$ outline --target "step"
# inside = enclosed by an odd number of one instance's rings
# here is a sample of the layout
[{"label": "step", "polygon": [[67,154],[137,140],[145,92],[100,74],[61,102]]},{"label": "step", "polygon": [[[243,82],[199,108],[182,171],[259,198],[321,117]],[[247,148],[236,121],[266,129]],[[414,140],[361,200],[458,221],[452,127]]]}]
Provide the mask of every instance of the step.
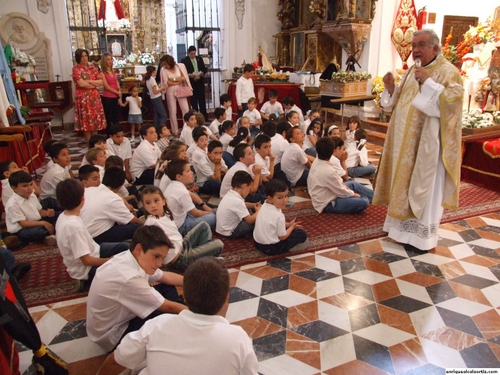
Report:
[{"label": "step", "polygon": [[381,133],[387,133],[387,131],[389,123],[387,122],[381,122],[377,120],[373,119],[364,119],[366,120],[362,120],[362,124],[361,125],[363,129],[368,130],[375,131]]},{"label": "step", "polygon": [[371,130],[366,130],[367,132],[367,142],[371,143],[376,145],[383,146],[385,141],[386,135],[387,134]]}]

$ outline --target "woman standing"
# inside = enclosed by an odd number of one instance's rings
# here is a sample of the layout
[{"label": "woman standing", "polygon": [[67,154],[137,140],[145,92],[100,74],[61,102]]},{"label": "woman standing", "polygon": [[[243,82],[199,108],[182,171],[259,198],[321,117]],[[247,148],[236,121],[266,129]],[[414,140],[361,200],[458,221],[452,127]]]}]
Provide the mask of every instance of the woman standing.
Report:
[{"label": "woman standing", "polygon": [[77,49],[75,52],[75,59],[77,63],[72,70],[73,80],[76,86],[74,108],[74,125],[75,131],[83,131],[87,142],[91,136],[99,131],[106,128],[106,121],[98,87],[102,86],[102,81],[98,71],[93,65],[89,64],[89,58],[88,51],[83,49]]},{"label": "woman standing", "polygon": [[178,86],[184,82],[192,88],[189,79],[185,79],[188,75],[185,65],[181,63],[177,64],[172,56],[166,55],[161,58],[163,65],[161,72],[161,82],[167,86],[166,96],[169,113],[172,134],[178,135],[179,133],[177,118],[177,101],[182,112],[182,118],[189,110],[189,102],[187,97],[177,98],[177,92]]},{"label": "woman standing", "polygon": [[108,124],[107,130],[109,130],[112,124],[119,124],[119,114],[120,108],[117,100],[121,97],[121,91],[119,85],[117,74],[113,69],[113,59],[110,53],[104,53],[100,61],[101,70],[100,75],[104,88],[101,97],[103,107],[107,124]]}]

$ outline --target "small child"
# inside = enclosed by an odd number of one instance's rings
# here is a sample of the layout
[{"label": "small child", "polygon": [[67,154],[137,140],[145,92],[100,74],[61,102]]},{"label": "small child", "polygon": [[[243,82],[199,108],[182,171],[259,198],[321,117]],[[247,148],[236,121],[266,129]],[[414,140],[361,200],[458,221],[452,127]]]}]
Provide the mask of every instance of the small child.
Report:
[{"label": "small child", "polygon": [[331,138],[336,137],[340,137],[341,135],[340,130],[337,125],[332,125],[325,129],[325,132],[324,137],[328,137]]},{"label": "small child", "polygon": [[242,76],[237,80],[236,85],[236,97],[238,108],[238,117],[242,116],[244,111],[248,110],[248,101],[250,98],[255,96],[253,80],[253,76],[255,73],[255,69],[252,64],[246,64],[243,70]]},{"label": "small child", "polygon": [[210,125],[210,129],[214,135],[218,136],[219,138],[219,128],[226,119],[227,118],[225,109],[221,107],[222,108],[217,108],[214,110],[214,114],[215,118]]},{"label": "small child", "polygon": [[119,98],[118,102],[121,107],[129,106],[128,121],[130,125],[131,135],[131,141],[135,143],[135,130],[139,131],[140,128],[143,122],[141,109],[142,105],[142,99],[139,95],[139,88],[135,85],[131,85],[128,90],[131,95],[125,98],[125,103]]},{"label": "small child", "polygon": [[154,181],[154,174],[157,162],[161,154],[158,147],[156,146],[157,134],[155,126],[151,124],[144,124],[139,131],[144,140],[140,144],[135,150],[131,160],[130,171],[132,176],[135,180],[136,185],[148,184],[152,185]]},{"label": "small child", "polygon": [[79,216],[84,203],[84,196],[85,188],[81,181],[74,179],[68,179],[59,183],[56,189],[56,193],[59,204],[64,210],[59,217],[56,224],[57,240],[57,244],[68,272],[73,279],[82,281],[79,286],[81,290],[88,290],[96,271],[97,267],[103,264],[113,256],[121,252],[128,250],[128,245],[126,242],[116,243],[103,243],[99,246],[92,238]]},{"label": "small child", "polygon": [[[78,178],[82,183],[85,188],[96,187],[100,185],[102,180],[101,178],[99,169],[96,166],[87,164],[79,168],[78,174]],[[57,187],[56,190],[57,193]]]},{"label": "small child", "polygon": [[294,252],[305,250],[309,245],[307,238],[307,234],[295,219],[286,223],[285,216],[281,211],[286,208],[288,200],[288,186],[282,181],[277,179],[273,179],[266,184],[265,191],[267,197],[266,201],[262,206],[257,216],[253,236],[257,249],[268,255],[277,255],[285,253],[289,251]]},{"label": "small child", "polygon": [[54,139],[51,139],[43,144],[43,148],[46,154],[45,157],[46,162],[45,166],[45,170],[46,170],[50,169],[53,165],[54,163],[52,160],[51,154],[50,153],[50,149],[54,144],[59,143],[59,141]]},{"label": "small child", "polygon": [[237,145],[241,143],[245,143],[251,146],[253,142],[251,137],[249,134],[249,128],[245,127],[240,127],[237,132],[236,136],[230,141],[225,151],[223,151],[223,158],[228,168],[231,168],[236,162],[233,155],[234,150]]},{"label": "small child", "polygon": [[66,179],[71,178],[71,176],[67,167],[71,165],[71,158],[69,150],[67,146],[61,143],[56,143],[51,148],[51,153],[54,164],[44,175],[40,183],[40,199],[43,200],[47,198],[56,198],[55,190],[58,183]]},{"label": "small child", "polygon": [[5,207],[6,215],[6,224],[8,232],[17,235],[22,246],[26,245],[30,242],[38,242],[42,241],[49,246],[55,246],[57,243],[54,234],[54,225],[57,219],[55,211],[51,208],[44,210],[33,191],[34,190],[33,179],[29,173],[21,170],[13,173],[9,176],[9,182],[15,194],[9,199]]},{"label": "small child", "polygon": [[[148,65],[146,68],[146,75],[144,76],[144,80],[146,83],[146,87],[149,93],[153,107],[154,114],[154,118],[153,123],[155,128],[159,128],[161,125],[166,124],[167,120],[167,116],[166,111],[163,105],[162,97],[162,93],[166,91],[168,87],[166,85],[159,87],[155,79],[156,75],[156,67],[152,65]],[[174,133],[178,134],[177,133],[177,128],[176,121],[174,121],[175,127]]]},{"label": "small child", "polygon": [[208,144],[207,154],[200,159],[195,166],[196,178],[196,182],[199,188],[199,193],[211,195],[218,197],[220,193],[221,182],[224,175],[228,169],[222,157],[223,152],[222,149],[222,145],[220,141],[213,141]]},{"label": "small child", "polygon": [[373,164],[369,162],[368,157],[368,152],[366,147],[366,140],[367,134],[364,129],[357,129],[354,134],[355,138],[355,142],[353,143],[347,144],[346,148],[347,158],[345,162],[346,164],[348,175],[353,178],[358,177],[368,176],[374,174],[376,170],[376,168]]},{"label": "small child", "polygon": [[161,125],[157,130],[158,141],[156,143],[157,146],[162,153],[166,148],[167,148],[170,143],[170,139],[169,138],[171,135],[170,129],[165,125]]},{"label": "small child", "polygon": [[132,155],[132,148],[130,142],[124,135],[124,131],[121,125],[116,124],[111,126],[109,130],[110,138],[107,139],[106,142],[109,153],[108,157],[114,155],[119,156],[124,162],[124,167],[127,181],[132,182],[132,177],[130,173],[130,162]]},{"label": "small child", "polygon": [[224,107],[226,114],[226,119],[229,120],[233,120],[232,115],[232,99],[230,95],[226,93],[220,96],[220,102],[223,109]]},{"label": "small child", "polygon": [[348,129],[346,130],[345,139],[346,147],[351,143],[355,143],[354,135],[355,131],[359,128],[361,122],[359,117],[357,116],[351,116],[348,123]]},{"label": "small child", "polygon": [[301,131],[305,134],[307,134],[307,129],[313,120],[320,118],[320,113],[318,109],[313,109],[309,111],[308,111],[306,115],[307,119],[304,122],[303,126],[301,127]]},{"label": "small child", "polygon": [[282,158],[283,153],[289,145],[289,143],[286,137],[286,133],[291,127],[290,123],[286,120],[280,120],[276,126],[276,130],[275,135],[271,137],[271,151],[274,156],[275,154],[275,174],[276,172],[276,166],[279,166],[280,170],[281,170],[280,166]]},{"label": "small child", "polygon": [[289,95],[282,100],[282,104],[284,108],[285,112],[285,116],[288,112],[292,111],[296,111],[299,116],[298,124],[302,129],[304,126],[304,119],[302,111],[297,105],[295,105],[293,98],[292,99]]},{"label": "small child", "polygon": [[166,167],[170,161],[176,159],[189,160],[186,151],[187,149],[185,144],[179,141],[174,141],[163,151],[158,162],[158,168],[156,172],[155,177],[154,186],[158,186],[163,193],[171,181],[166,173]]},{"label": "small child", "polygon": [[250,122],[250,133],[253,139],[259,134],[260,130],[260,125],[262,125],[262,120],[260,112],[257,109],[257,100],[254,96],[248,99],[248,105],[247,103],[248,108],[243,114],[243,116],[248,117]]},{"label": "small child", "polygon": [[300,118],[299,117],[299,113],[295,111],[291,110],[292,111],[287,112],[285,116],[287,120],[291,127],[300,127],[300,121],[299,123]]},{"label": "small child", "polygon": [[334,143],[334,150],[333,154],[330,159],[330,163],[332,163],[336,171],[340,177],[344,180],[350,179],[347,171],[346,160],[348,155],[345,151],[344,141],[338,137],[331,137]]},{"label": "small child", "polygon": [[[128,209],[137,208],[138,198],[139,194],[137,188],[133,185],[129,184],[125,181],[124,183],[117,193],[121,197],[123,198],[125,202]],[[118,156],[114,155],[107,158],[105,163],[104,170],[105,171],[111,168],[115,167],[123,169],[124,165],[123,160]]]},{"label": "small child", "polygon": [[[9,199],[14,193],[9,183],[8,179],[12,173],[22,170],[29,173],[28,168],[24,166],[20,169],[17,164],[14,160],[6,160],[1,162],[0,163],[0,175],[2,186],[2,193],[1,197],[3,206],[5,207]],[[34,194],[39,195],[39,188],[35,181],[33,181]]]},{"label": "small child", "polygon": [[285,173],[286,177],[292,186],[307,186],[307,179],[310,167],[315,158],[306,154],[302,148],[304,136],[299,127],[293,127],[287,131],[287,138],[290,143],[288,147],[283,153],[281,161],[281,170]]},{"label": "small child", "polygon": [[284,117],[284,113],[283,106],[278,101],[278,93],[275,89],[271,89],[268,94],[269,100],[263,104],[260,110],[261,117],[266,121],[270,120],[270,116],[273,115],[277,119]]},{"label": "small child", "polygon": [[197,122],[196,113],[193,111],[188,111],[184,116],[184,121],[185,123],[183,127],[180,135],[179,140],[187,145],[188,147],[194,142],[192,134],[194,128],[196,128],[198,124]]},{"label": "small child", "polygon": [[212,229],[215,228],[216,217],[214,211],[203,201],[201,210],[196,208],[190,195],[188,188],[194,181],[194,175],[187,161],[180,159],[176,159],[169,162],[167,169],[167,174],[171,181],[165,191],[168,206],[172,211],[174,220],[180,233],[184,236],[199,223],[203,221],[207,222]]},{"label": "small child", "polygon": [[[232,189],[226,194],[219,204],[216,214],[216,232],[224,236],[231,238],[237,238],[245,236],[253,232],[255,221],[261,206],[260,202],[256,203],[245,203],[245,199],[250,192],[251,186],[253,181],[251,175],[245,171],[237,171],[234,175],[231,181],[231,185]],[[249,208],[253,208],[255,211],[252,215],[249,211]]]},{"label": "small child", "polygon": [[226,151],[229,144],[233,139],[236,134],[237,130],[236,126],[233,121],[229,120],[226,120],[219,128],[220,139],[219,139],[223,146],[223,151]]},{"label": "small child", "polygon": [[200,113],[196,113],[196,115],[197,123],[198,127],[203,128],[205,129],[207,136],[210,141],[218,140],[218,136],[215,135],[211,130],[209,126],[205,125],[205,117]]},{"label": "small child", "polygon": [[190,162],[196,172],[199,162],[207,156],[207,152],[208,140],[207,136],[203,128],[197,128],[195,133],[193,130],[193,138],[197,146],[193,153],[191,157]]},{"label": "small child", "polygon": [[99,148],[95,148],[88,150],[87,153],[86,152],[85,157],[89,165],[93,165],[99,169],[100,176],[101,182],[104,176],[104,168],[106,160],[106,154],[104,150]]},{"label": "small child", "polygon": [[[93,148],[100,148],[106,151],[106,157],[110,156],[111,152],[107,150],[107,143],[106,136],[105,136],[101,134],[94,134],[89,138],[88,145],[88,150],[92,149]],[[80,166],[87,165],[88,163],[84,155],[81,162]]]},{"label": "small child", "polygon": [[320,137],[323,132],[323,122],[318,118],[312,121],[308,127],[306,132],[304,141],[303,148],[307,154],[316,157],[316,153],[315,146]]},{"label": "small child", "polygon": [[186,234],[183,239],[172,217],[172,213],[168,207],[164,195],[160,189],[154,186],[147,186],[142,193],[142,200],[144,208],[147,212],[144,226],[155,225],[161,228],[165,233],[174,246],[169,249],[168,255],[163,260],[163,264],[172,264],[174,267],[185,270],[189,264],[200,258],[208,256],[217,257],[222,251],[224,246],[221,240],[216,239],[212,240],[212,232],[209,225],[205,222],[200,222]]},{"label": "small child", "polygon": [[263,183],[270,181],[274,175],[274,167],[275,157],[271,151],[271,138],[264,134],[260,134],[256,137],[254,145],[256,153],[255,158],[255,163],[261,166],[261,174]]}]

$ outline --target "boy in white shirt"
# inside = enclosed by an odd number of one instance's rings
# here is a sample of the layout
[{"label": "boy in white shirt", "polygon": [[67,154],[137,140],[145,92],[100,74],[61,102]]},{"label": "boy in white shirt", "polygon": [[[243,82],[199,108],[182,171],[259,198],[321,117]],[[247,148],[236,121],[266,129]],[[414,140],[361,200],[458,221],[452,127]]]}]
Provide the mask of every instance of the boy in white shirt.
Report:
[{"label": "boy in white shirt", "polygon": [[219,141],[213,141],[208,144],[207,153],[202,159],[201,158],[195,166],[196,178],[196,182],[199,188],[199,192],[203,194],[212,195],[218,197],[220,193],[221,184],[223,175],[227,173],[228,169],[222,157],[223,150],[222,149],[222,143]]},{"label": "boy in white shirt", "polygon": [[10,175],[9,182],[14,192],[13,196],[9,199],[5,207],[6,215],[6,224],[8,232],[17,235],[22,246],[26,245],[30,242],[43,242],[50,246],[56,245],[56,239],[54,235],[54,225],[57,219],[56,212],[52,209],[44,210],[33,192],[33,179],[30,174],[21,170]]},{"label": "boy in white shirt", "polygon": [[255,96],[254,87],[252,78],[255,72],[255,68],[250,64],[246,64],[243,70],[242,76],[237,80],[236,85],[236,97],[238,108],[238,118],[242,116],[244,111],[247,110],[248,106],[247,104],[249,99],[250,98]]},{"label": "boy in white shirt", "polygon": [[187,188],[194,182],[194,175],[187,161],[179,159],[174,159],[167,165],[166,173],[171,180],[171,182],[167,187],[164,194],[167,200],[167,204],[172,212],[175,221],[180,233],[184,236],[201,221],[206,221],[214,230],[216,219],[214,211],[203,201],[202,210],[196,208]]},{"label": "boy in white shirt", "polygon": [[289,251],[293,252],[305,250],[309,245],[307,238],[307,234],[295,219],[287,223],[281,209],[286,209],[286,204],[288,200],[288,187],[285,182],[274,178],[265,185],[266,201],[262,206],[257,216],[253,235],[257,249],[268,255],[278,255]]},{"label": "boy in white shirt", "polygon": [[346,148],[347,158],[345,162],[348,174],[351,178],[367,176],[374,174],[376,172],[376,168],[368,159],[368,152],[366,146],[366,140],[367,134],[364,129],[357,129],[354,133],[354,142],[347,144]]},{"label": "boy in white shirt", "polygon": [[[22,170],[29,173],[28,168],[24,166],[20,169],[17,164],[14,160],[6,160],[1,162],[0,163],[0,176],[2,187],[2,203],[4,207],[5,207],[9,199],[14,193],[9,183],[9,178],[11,174],[16,172]],[[33,181],[34,194],[39,195],[39,188],[35,181]]]},{"label": "boy in white shirt", "polygon": [[259,134],[256,138],[254,143],[255,151],[256,151],[255,158],[255,163],[261,166],[261,172],[262,180],[264,184],[269,181],[274,177],[274,169],[275,157],[271,151],[271,138],[264,134]]},{"label": "boy in white shirt", "polygon": [[180,135],[179,140],[187,145],[188,147],[194,142],[192,134],[194,128],[197,127],[198,122],[197,121],[195,112],[191,111],[188,111],[184,116],[184,121],[185,123],[183,127]]},{"label": "boy in white shirt", "polygon": [[[148,322],[137,332],[126,336],[114,352],[105,361],[98,374],[105,375],[117,375],[127,368],[134,369],[146,360],[147,367],[144,371],[151,375],[161,374],[166,368],[173,374],[213,374],[236,375],[254,375],[258,373],[259,365],[249,337],[240,327],[230,324],[224,317],[227,310],[229,298],[229,274],[220,262],[212,258],[202,258],[190,265],[184,276],[183,290],[188,309],[176,315],[165,314]],[[179,350],[197,354],[179,356]]]},{"label": "boy in white shirt", "polygon": [[130,171],[132,176],[135,180],[135,185],[152,185],[154,181],[154,174],[157,162],[161,154],[159,149],[155,143],[157,140],[157,134],[155,126],[151,124],[146,124],[141,127],[140,132],[143,140],[135,150],[132,157],[131,162]]},{"label": "boy in white shirt", "polygon": [[293,98],[292,99],[289,95],[282,100],[282,104],[284,108],[285,116],[289,111],[294,111],[298,113],[299,117],[299,126],[301,129],[304,128],[304,119],[302,111],[297,105],[295,105]]},{"label": "boy in white shirt", "polygon": [[[216,232],[224,236],[231,238],[237,238],[245,236],[253,232],[255,221],[261,206],[260,202],[256,203],[245,203],[245,198],[249,195],[252,182],[252,177],[247,171],[237,171],[234,175],[231,181],[232,189],[224,196],[219,205],[216,214],[217,221],[216,224]],[[252,215],[249,211],[249,208],[253,208],[255,211]]]},{"label": "boy in white shirt", "polygon": [[99,170],[101,180],[101,182],[104,176],[104,168],[106,160],[106,155],[105,151],[99,148],[94,148],[89,150],[88,150],[86,154],[85,155],[86,160],[88,161],[89,165],[92,165],[98,168]]},{"label": "boy in white shirt", "polygon": [[329,160],[331,156],[335,153],[335,144],[332,138],[323,137],[316,144],[318,157],[312,164],[308,179],[308,189],[312,202],[313,206],[317,212],[322,213],[356,214],[365,210],[371,202],[373,197],[373,191],[354,181],[348,181],[344,183]]},{"label": "boy in white shirt", "polygon": [[82,281],[81,286],[83,290],[88,290],[96,271],[97,267],[103,264],[113,256],[128,249],[128,245],[126,242],[116,243],[103,243],[99,246],[92,238],[79,216],[84,203],[84,196],[85,188],[81,181],[74,179],[68,179],[58,184],[56,191],[57,198],[60,205],[64,210],[59,217],[56,224],[56,235],[58,247],[63,257],[63,261],[69,274],[73,279]]},{"label": "boy in white shirt", "polygon": [[124,162],[124,167],[127,181],[132,182],[132,177],[130,173],[130,163],[132,156],[132,148],[129,139],[124,136],[124,131],[121,125],[115,124],[111,125],[109,130],[110,136],[106,141],[108,151],[110,155],[115,155],[120,157]]},{"label": "boy in white shirt", "polygon": [[100,185],[102,180],[101,177],[100,172],[98,168],[92,165],[85,165],[80,167],[78,173],[78,178],[82,183],[85,188],[92,187],[96,187]]},{"label": "boy in white shirt", "polygon": [[231,96],[226,93],[220,96],[220,102],[223,109],[224,107],[226,114],[226,119],[228,120],[232,120],[233,122],[232,113],[232,100]]},{"label": "boy in white shirt", "polygon": [[101,186],[85,188],[85,203],[81,211],[81,216],[82,220],[93,239],[99,244],[106,242],[121,242],[131,239],[134,233],[138,227],[142,226],[143,222],[131,213],[118,193],[125,180],[125,173],[122,168],[112,167],[105,171]]},{"label": "boy in white shirt", "polygon": [[346,160],[349,154],[345,150],[344,141],[339,137],[331,137],[334,143],[334,152],[330,159],[330,161],[339,175],[344,180],[350,179],[347,171]]},{"label": "boy in white shirt", "polygon": [[193,132],[193,138],[195,143],[197,147],[194,150],[190,158],[190,162],[195,170],[196,171],[198,164],[202,159],[206,157],[207,153],[208,139],[204,129],[202,128],[196,128]]},{"label": "boy in white shirt", "polygon": [[278,92],[272,88],[268,93],[269,101],[265,102],[261,108],[260,113],[262,117],[266,121],[270,119],[270,115],[274,115],[275,119],[284,118],[284,113],[283,106],[277,100],[278,96]]},{"label": "boy in white shirt", "polygon": [[276,131],[275,135],[271,137],[271,151],[274,156],[275,154],[275,175],[280,170],[281,172],[281,162],[283,153],[289,145],[289,143],[286,137],[286,134],[289,129],[291,129],[291,126],[287,120],[280,120],[276,126]]},{"label": "boy in white shirt", "polygon": [[247,107],[249,108],[242,115],[249,118],[250,124],[250,133],[253,139],[259,134],[260,130],[260,125],[262,125],[262,120],[260,112],[256,109],[257,105],[257,100],[254,96],[248,99]]},{"label": "boy in white shirt", "polygon": [[67,146],[61,143],[58,143],[51,146],[51,153],[54,164],[44,175],[40,183],[40,199],[52,198],[56,199],[55,190],[58,183],[66,179],[71,178],[69,171],[67,168],[71,163],[71,158],[69,150]]},{"label": "boy in white shirt", "polygon": [[[161,228],[154,226],[145,226],[140,228],[135,232],[130,245],[130,251],[126,251],[117,255],[98,268],[90,289],[87,302],[87,320],[86,325],[88,337],[107,351],[112,351],[126,334],[138,330],[147,320],[164,313],[178,313],[187,308],[179,302],[175,286],[182,285],[183,276],[163,271],[159,268],[163,265],[163,258],[168,255],[169,248],[173,246]],[[158,285],[151,287],[152,282]]]},{"label": "boy in white shirt", "polygon": [[281,163],[281,170],[285,173],[286,177],[292,186],[307,186],[307,179],[310,167],[315,158],[312,156],[306,154],[302,148],[302,145],[304,140],[304,136],[299,127],[293,127],[287,131],[287,138],[290,143],[289,147],[283,152]]},{"label": "boy in white shirt", "polygon": [[[106,151],[106,157],[110,156],[111,152],[107,149],[107,143],[106,136],[105,136],[101,134],[93,134],[88,141],[88,146],[87,150],[94,148],[100,148]],[[80,166],[87,165],[88,163],[84,155],[81,162]],[[74,175],[70,177],[74,178]],[[52,153],[52,148],[51,150],[51,155]]]},{"label": "boy in white shirt", "polygon": [[215,118],[210,125],[210,129],[212,133],[216,135],[218,137],[220,137],[219,132],[219,128],[226,119],[227,118],[225,109],[221,107],[222,108],[215,108],[214,113]]}]

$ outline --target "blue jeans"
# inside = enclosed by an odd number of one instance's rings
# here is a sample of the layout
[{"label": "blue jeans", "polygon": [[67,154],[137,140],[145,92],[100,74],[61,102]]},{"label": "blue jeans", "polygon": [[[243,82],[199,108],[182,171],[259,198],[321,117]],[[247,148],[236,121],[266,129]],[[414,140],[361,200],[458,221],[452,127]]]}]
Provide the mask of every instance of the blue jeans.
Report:
[{"label": "blue jeans", "polygon": [[277,255],[285,253],[297,245],[306,241],[307,239],[307,234],[305,230],[301,229],[294,229],[290,235],[287,239],[279,241],[278,243],[272,244],[262,244],[255,242],[257,249],[268,255]]},{"label": "blue jeans", "polygon": [[228,168],[228,169],[232,167],[236,162],[233,155],[230,153],[226,151],[223,151],[223,155],[222,156],[225,163]]},{"label": "blue jeans", "polygon": [[188,232],[202,222],[205,222],[210,226],[211,230],[215,228],[216,221],[216,217],[215,213],[208,213],[204,215],[199,217],[195,217],[188,213],[187,214],[183,224],[178,229],[182,236],[187,236]]},{"label": "blue jeans", "polygon": [[261,131],[260,126],[251,126],[250,129],[250,134],[253,140],[254,138],[254,141],[256,137],[260,132]]},{"label": "blue jeans", "polygon": [[306,167],[301,176],[293,186],[306,186],[307,188],[307,181],[309,172],[309,168]]},{"label": "blue jeans", "polygon": [[370,163],[366,166],[360,166],[347,168],[348,174],[351,177],[359,177],[368,176],[376,172],[376,166]]},{"label": "blue jeans", "polygon": [[23,228],[15,234],[18,238],[21,243],[21,246],[25,246],[27,244],[31,242],[43,242],[44,238],[50,235],[50,234],[46,228],[42,226],[34,226],[36,227]]},{"label": "blue jeans", "polygon": [[166,124],[167,119],[167,115],[164,107],[163,105],[162,98],[161,96],[150,100],[151,101],[153,105],[154,117],[153,123],[155,127],[155,128],[160,129],[160,127]]},{"label": "blue jeans", "polygon": [[310,156],[317,157],[317,152],[315,148],[316,147],[312,147],[307,149],[306,148],[305,153]]},{"label": "blue jeans", "polygon": [[352,190],[357,193],[362,197],[349,197],[343,198],[339,197],[325,207],[323,211],[324,213],[345,214],[354,214],[359,213],[367,209],[369,205],[372,201],[373,195],[373,191],[358,183],[354,181],[346,181],[345,184]]},{"label": "blue jeans", "polygon": [[187,268],[189,264],[200,258],[208,256],[217,256],[222,252],[224,245],[221,240],[218,239],[212,240],[212,232],[209,224],[203,221],[198,224],[186,234],[183,240],[182,252],[178,258],[173,264],[178,267],[183,269]]},{"label": "blue jeans", "polygon": [[218,197],[220,196],[221,181],[219,181],[212,179],[208,179],[210,180],[205,181],[203,185],[199,188],[199,192],[204,194],[211,195]]}]

